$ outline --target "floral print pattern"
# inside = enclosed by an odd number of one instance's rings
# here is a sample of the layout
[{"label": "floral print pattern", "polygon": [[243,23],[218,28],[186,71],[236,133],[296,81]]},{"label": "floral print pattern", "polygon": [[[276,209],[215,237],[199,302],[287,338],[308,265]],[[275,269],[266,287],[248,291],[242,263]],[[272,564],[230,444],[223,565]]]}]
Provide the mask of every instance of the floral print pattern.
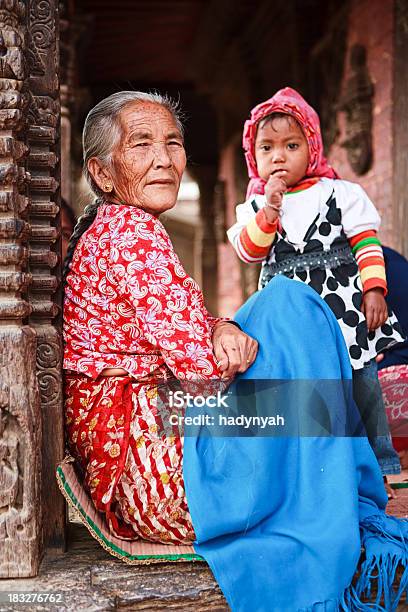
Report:
[{"label": "floral print pattern", "polygon": [[182,450],[183,440],[180,436],[164,435],[157,409],[157,386],[139,383],[130,377],[99,377],[97,382],[82,374],[65,374],[65,404],[66,426],[69,449],[82,473],[84,484],[89,493],[96,508],[104,514],[110,530],[118,537],[130,540],[140,538],[165,543],[184,544],[193,542],[195,538],[186,501],[182,473]]},{"label": "floral print pattern", "polygon": [[[93,224],[81,238],[76,248],[67,279],[64,306],[64,368],[85,374],[95,379],[104,368],[121,367],[138,379],[151,375],[169,375],[169,370],[179,379],[195,380],[218,376],[218,371],[213,354],[211,340],[213,326],[219,319],[210,316],[204,306],[202,293],[196,282],[187,275],[175,253],[169,237],[161,222],[150,214],[133,206],[104,204],[100,208]],[[200,357],[196,361],[193,347],[200,345]]]}]

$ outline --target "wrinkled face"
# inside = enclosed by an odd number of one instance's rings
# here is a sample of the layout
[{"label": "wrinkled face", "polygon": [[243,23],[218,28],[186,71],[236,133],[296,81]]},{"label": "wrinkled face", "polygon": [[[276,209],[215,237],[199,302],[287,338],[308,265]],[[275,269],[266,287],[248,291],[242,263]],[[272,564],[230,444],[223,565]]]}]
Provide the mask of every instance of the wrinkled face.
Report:
[{"label": "wrinkled face", "polygon": [[159,104],[148,102],[135,102],[127,105],[120,114],[122,135],[112,154],[112,166],[108,173],[108,179],[113,184],[112,199],[136,205],[156,216],[175,205],[182,175],[186,165],[186,158],[183,139],[171,113]]},{"label": "wrinkled face", "polygon": [[285,181],[288,187],[294,186],[305,176],[309,158],[308,144],[303,132],[294,118],[286,116],[268,119],[259,123],[255,144],[255,157],[259,176],[266,181],[273,175],[278,172],[280,177]]}]

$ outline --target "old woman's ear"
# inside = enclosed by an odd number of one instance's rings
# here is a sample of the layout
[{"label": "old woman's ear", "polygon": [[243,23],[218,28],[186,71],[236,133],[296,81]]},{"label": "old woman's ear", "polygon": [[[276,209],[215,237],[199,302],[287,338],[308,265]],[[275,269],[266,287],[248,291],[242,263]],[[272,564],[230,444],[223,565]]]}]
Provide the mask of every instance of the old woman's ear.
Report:
[{"label": "old woman's ear", "polygon": [[87,165],[88,170],[98,187],[104,192],[108,193],[113,191],[114,186],[111,173],[109,169],[104,165],[101,162],[97,157],[93,157],[88,160]]}]

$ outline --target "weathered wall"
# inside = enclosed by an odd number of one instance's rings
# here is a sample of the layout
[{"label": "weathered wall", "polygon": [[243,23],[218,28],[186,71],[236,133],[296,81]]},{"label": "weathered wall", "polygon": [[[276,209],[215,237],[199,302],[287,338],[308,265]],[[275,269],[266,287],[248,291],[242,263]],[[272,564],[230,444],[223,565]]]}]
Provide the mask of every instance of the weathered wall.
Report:
[{"label": "weathered wall", "polygon": [[373,110],[373,164],[369,171],[361,177],[354,173],[347,158],[346,150],[340,145],[345,138],[345,112],[338,112],[339,135],[330,151],[329,159],[342,178],[360,183],[377,207],[382,217],[381,238],[384,243],[390,246],[394,246],[398,229],[394,226],[392,177],[393,173],[393,72],[394,52],[393,48],[394,34],[394,0],[353,0],[350,7],[345,70],[342,85],[343,91],[350,76],[350,50],[354,44],[362,44],[367,50],[367,68],[374,87]]}]

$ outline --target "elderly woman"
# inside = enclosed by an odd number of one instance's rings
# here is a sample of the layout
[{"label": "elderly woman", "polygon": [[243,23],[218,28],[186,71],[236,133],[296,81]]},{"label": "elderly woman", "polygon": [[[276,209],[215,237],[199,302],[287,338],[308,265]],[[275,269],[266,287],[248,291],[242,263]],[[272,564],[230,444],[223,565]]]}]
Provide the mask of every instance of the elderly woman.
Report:
[{"label": "elderly woman", "polygon": [[[242,329],[228,321],[214,318],[206,311],[199,287],[184,271],[158,216],[174,206],[186,162],[181,125],[174,106],[162,96],[133,92],[118,92],[99,103],[87,116],[83,137],[85,174],[97,198],[76,226],[65,265],[64,336],[65,342],[65,404],[68,445],[96,508],[103,514],[111,532],[124,540],[142,539],[177,544],[194,542],[195,550],[207,560],[232,609],[270,612],[365,609],[360,598],[378,571],[382,575],[377,604],[383,595],[395,605],[408,583],[408,569],[404,573],[398,594],[391,591],[398,560],[406,564],[405,525],[384,515],[386,499],[379,468],[366,438],[345,437],[345,414],[352,399],[341,383],[351,381],[351,369],[339,327],[329,308],[311,288],[285,278],[276,278],[246,303],[236,317]],[[162,433],[157,405],[157,385],[175,378],[183,383],[231,379],[236,375],[242,380],[327,380],[341,385],[313,385],[312,393],[296,390],[286,409],[294,423],[293,414],[313,418],[317,394],[324,399],[329,422],[325,436],[301,438],[292,431],[283,437],[227,435],[202,429],[184,439]],[[367,551],[357,586],[351,586],[363,543]],[[233,382],[231,396],[240,397]],[[263,392],[255,400],[266,401]]]},{"label": "elderly woman", "polygon": [[256,342],[228,322],[210,316],[205,308],[199,287],[183,270],[158,216],[175,205],[186,160],[181,123],[171,102],[160,96],[134,92],[121,92],[101,101],[89,114],[85,123],[83,138],[85,175],[98,200],[88,208],[75,229],[65,262],[66,280],[64,310],[66,424],[70,449],[83,470],[84,482],[97,509],[105,513],[110,528],[117,536],[177,543],[193,542],[194,535],[186,503],[181,468],[182,450],[181,441],[159,435],[155,416],[155,383],[172,375],[183,380],[229,377],[248,368],[256,356]]}]

